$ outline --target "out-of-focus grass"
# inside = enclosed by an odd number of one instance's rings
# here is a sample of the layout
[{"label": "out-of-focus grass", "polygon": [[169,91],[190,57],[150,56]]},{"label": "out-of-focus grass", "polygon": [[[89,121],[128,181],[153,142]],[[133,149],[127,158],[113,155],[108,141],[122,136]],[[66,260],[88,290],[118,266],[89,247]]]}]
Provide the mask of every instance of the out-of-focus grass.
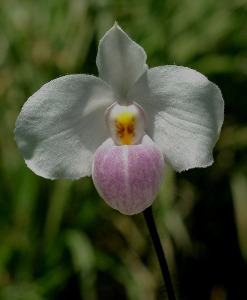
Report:
[{"label": "out-of-focus grass", "polygon": [[206,170],[194,170],[181,174],[175,174],[170,168],[166,169],[165,182],[154,205],[155,215],[179,299],[218,300],[247,298],[245,289],[246,273],[247,165],[246,154],[247,144],[246,103],[247,87],[246,83],[247,67],[247,2],[238,0],[215,1],[163,0],[114,0],[32,1],[2,0],[0,4],[0,252],[0,300],[73,299],[140,299],[145,300],[164,299],[164,289],[159,268],[142,216],[129,217],[121,215],[105,205],[96,193],[90,178],[77,181],[49,181],[38,177],[26,167],[13,139],[14,124],[21,107],[28,97],[46,82],[54,78],[70,73],[88,73],[97,75],[95,61],[98,41],[116,20],[133,39],[143,46],[147,53],[149,66],[169,64],[181,64],[197,69],[219,85],[226,101],[226,118],[220,139],[215,150],[215,164]]}]

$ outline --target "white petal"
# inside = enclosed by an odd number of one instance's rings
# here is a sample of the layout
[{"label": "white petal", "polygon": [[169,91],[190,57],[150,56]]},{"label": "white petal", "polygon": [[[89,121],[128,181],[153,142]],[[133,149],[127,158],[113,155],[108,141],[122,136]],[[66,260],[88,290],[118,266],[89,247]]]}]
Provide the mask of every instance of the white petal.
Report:
[{"label": "white petal", "polygon": [[91,175],[92,161],[93,153],[107,137],[107,131],[104,119],[105,110],[114,102],[111,88],[100,79],[89,75],[69,75],[51,81],[45,85],[27,100],[16,122],[15,138],[19,148],[24,157],[29,168],[42,177],[53,179],[64,178],[76,179],[85,176]]},{"label": "white petal", "polygon": [[224,116],[224,102],[219,88],[208,80],[205,76],[189,68],[174,66],[167,66],[150,69],[143,75],[129,94],[129,99],[136,102],[141,105],[147,114],[148,122],[148,127],[147,132],[156,144],[160,147],[163,152],[165,160],[168,163],[177,171],[181,171],[197,167],[205,167],[211,165],[213,161],[212,151],[214,146],[218,139]]},{"label": "white petal", "polygon": [[96,62],[98,67],[99,73],[100,78],[101,78],[110,85],[112,86],[115,92],[120,97],[119,101],[126,96],[129,89],[147,69],[146,60],[146,54],[142,47],[141,47],[129,38],[129,37],[119,26],[115,25],[104,35],[99,44],[99,47]]}]

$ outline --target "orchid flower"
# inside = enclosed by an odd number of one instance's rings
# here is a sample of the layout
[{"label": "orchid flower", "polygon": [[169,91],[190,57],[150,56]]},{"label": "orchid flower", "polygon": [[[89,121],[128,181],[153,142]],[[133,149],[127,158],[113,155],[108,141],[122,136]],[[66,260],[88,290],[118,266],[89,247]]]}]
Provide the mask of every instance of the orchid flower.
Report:
[{"label": "orchid flower", "polygon": [[39,176],[52,179],[76,179],[92,175],[94,184],[100,195],[111,207],[127,215],[137,214],[152,204],[157,194],[164,175],[164,162],[179,172],[193,168],[206,167],[213,163],[213,148],[218,139],[224,117],[222,96],[218,87],[203,75],[192,69],[175,65],[157,67],[149,69],[146,63],[146,54],[143,48],[130,39],[128,35],[116,24],[100,40],[96,62],[100,77],[80,74],[63,76],[47,83],[27,100],[16,122],[15,139],[28,167]]}]

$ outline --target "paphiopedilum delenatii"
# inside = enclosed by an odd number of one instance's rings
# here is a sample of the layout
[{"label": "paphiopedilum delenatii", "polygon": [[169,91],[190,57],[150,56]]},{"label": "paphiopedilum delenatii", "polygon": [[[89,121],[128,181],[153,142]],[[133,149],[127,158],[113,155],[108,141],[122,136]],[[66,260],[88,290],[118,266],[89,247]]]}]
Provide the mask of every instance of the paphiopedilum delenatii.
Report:
[{"label": "paphiopedilum delenatii", "polygon": [[15,138],[29,168],[42,177],[53,179],[65,178],[74,179],[92,175],[95,186],[99,193],[110,206],[125,214],[133,215],[140,212],[152,204],[158,192],[164,173],[164,161],[178,172],[192,168],[210,166],[213,161],[212,153],[214,145],[218,139],[224,116],[223,109],[224,105],[220,89],[203,75],[192,69],[173,65],[148,69],[145,50],[128,37],[116,23],[105,35],[100,42],[96,61],[99,72],[99,78],[91,75],[68,75],[51,81],[39,89],[24,105],[16,123]]}]

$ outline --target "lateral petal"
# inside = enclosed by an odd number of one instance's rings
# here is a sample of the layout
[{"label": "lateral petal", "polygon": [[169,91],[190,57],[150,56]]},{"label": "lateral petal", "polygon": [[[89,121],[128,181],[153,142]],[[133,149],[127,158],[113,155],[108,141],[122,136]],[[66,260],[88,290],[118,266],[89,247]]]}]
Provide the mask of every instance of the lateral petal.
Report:
[{"label": "lateral petal", "polygon": [[49,82],[40,88],[36,93],[32,95],[24,105],[16,123],[15,138],[19,148],[29,168],[42,177],[53,179],[63,178],[76,179],[85,176],[91,175],[92,159],[94,151],[98,148],[107,137],[107,131],[104,119],[105,110],[114,102],[113,93],[110,87],[100,79],[89,75],[68,75]]},{"label": "lateral petal", "polygon": [[146,113],[148,120],[147,132],[152,139],[161,149],[164,155],[165,161],[172,166],[175,170],[180,172],[192,168],[210,166],[213,162],[213,148],[218,139],[224,116],[224,102],[219,88],[211,82],[203,75],[196,71],[185,67],[170,66],[159,67],[148,70],[138,81],[129,93],[128,98],[142,106]]}]

